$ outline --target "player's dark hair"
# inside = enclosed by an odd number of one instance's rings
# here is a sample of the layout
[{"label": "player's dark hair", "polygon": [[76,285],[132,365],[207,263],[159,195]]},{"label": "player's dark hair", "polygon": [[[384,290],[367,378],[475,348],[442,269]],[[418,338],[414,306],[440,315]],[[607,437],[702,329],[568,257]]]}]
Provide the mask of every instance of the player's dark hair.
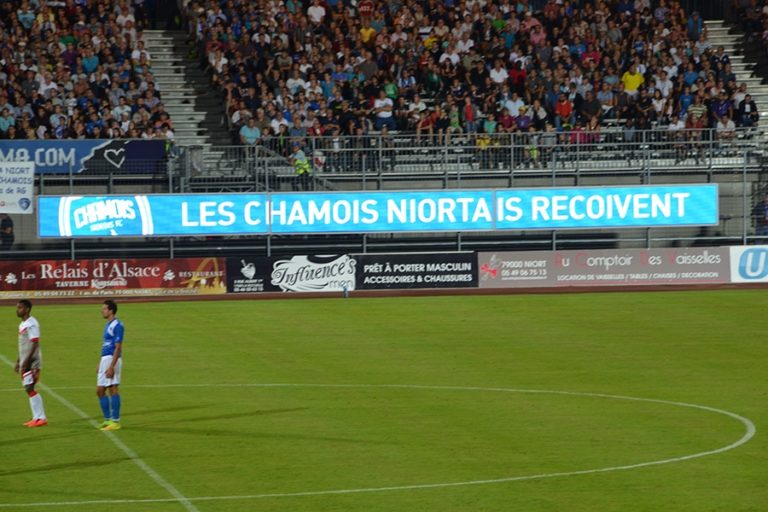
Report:
[{"label": "player's dark hair", "polygon": [[24,305],[28,312],[32,310],[32,304],[29,300],[25,299],[21,299],[23,300],[19,300],[18,303]]},{"label": "player's dark hair", "polygon": [[111,299],[110,300],[106,300],[103,304],[107,306],[110,311],[114,314],[118,313],[117,312],[118,307],[116,303],[112,300]]}]

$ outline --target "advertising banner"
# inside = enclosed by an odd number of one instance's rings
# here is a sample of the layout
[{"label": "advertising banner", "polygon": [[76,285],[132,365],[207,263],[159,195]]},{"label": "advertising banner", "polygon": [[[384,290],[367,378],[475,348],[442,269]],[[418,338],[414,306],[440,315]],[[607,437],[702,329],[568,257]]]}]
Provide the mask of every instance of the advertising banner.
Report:
[{"label": "advertising banner", "polygon": [[165,142],[161,140],[95,139],[91,140],[0,140],[0,162],[8,162],[12,163],[27,162],[33,163],[38,174],[55,174],[80,173],[89,170],[135,172],[154,172],[160,170],[160,164],[165,158]]},{"label": "advertising banner", "polygon": [[345,289],[349,291],[356,289],[356,281],[355,277],[357,262],[351,255],[315,256],[299,255],[285,258],[251,257],[227,259],[228,292],[235,293],[276,292],[343,292]]},{"label": "advertising banner", "polygon": [[299,255],[285,258],[249,257],[227,259],[227,289],[231,293],[286,292],[340,292],[356,290],[477,287],[477,275],[476,254],[469,252],[465,253],[393,254],[361,254],[322,256]]},{"label": "advertising banner", "polygon": [[478,254],[478,262],[480,269],[479,288],[514,288],[580,286],[633,285],[704,284],[729,283],[731,273],[729,248],[682,248],[676,249],[568,251],[542,252],[503,252]]},{"label": "advertising banner", "polygon": [[732,283],[768,283],[768,246],[765,245],[761,246],[738,246],[730,247],[730,257],[731,279]]},{"label": "advertising banner", "polygon": [[178,259],[107,259],[85,260],[11,261],[0,261],[0,298],[94,297],[189,295],[209,295],[226,293],[226,272],[223,259],[213,258],[182,258]]},{"label": "advertising banner", "polygon": [[378,289],[417,289],[440,288],[476,288],[478,281],[478,274],[475,254],[471,252],[462,253],[392,254],[370,254],[357,256],[358,264],[357,281],[359,289],[373,290]]},{"label": "advertising banner", "polygon": [[34,183],[34,176],[35,168],[34,163],[28,162],[20,162],[16,163],[6,162],[0,162],[0,213],[29,214],[33,213]]},{"label": "advertising banner", "polygon": [[312,193],[212,194],[183,195],[175,194],[128,196],[45,196],[39,198],[39,237],[165,236],[200,236],[246,234],[301,234],[526,230],[582,229],[716,225],[719,221],[717,184],[694,185],[540,189],[396,191]]}]

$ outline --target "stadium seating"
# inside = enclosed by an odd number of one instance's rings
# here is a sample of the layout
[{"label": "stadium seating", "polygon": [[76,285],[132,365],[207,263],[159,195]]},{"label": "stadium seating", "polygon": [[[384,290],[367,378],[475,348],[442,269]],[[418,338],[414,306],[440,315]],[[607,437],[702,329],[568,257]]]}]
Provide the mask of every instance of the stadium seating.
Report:
[{"label": "stadium seating", "polygon": [[213,1],[190,1],[186,12],[199,46],[199,55],[227,105],[235,144],[259,143],[286,154],[288,142],[312,136],[345,136],[378,133],[386,118],[387,131],[418,133],[420,144],[444,144],[455,134],[495,138],[502,134],[519,134],[521,142],[533,133],[611,129],[623,130],[631,118],[636,129],[676,126],[694,131],[710,127],[726,137],[737,127],[757,125],[759,107],[734,75],[728,53],[709,42],[705,23],[697,12],[685,13],[678,2],[622,1],[616,5],[565,3],[554,0],[541,1],[435,2],[429,1],[387,2],[364,0],[353,7],[338,1],[314,0],[300,9],[295,2],[225,4],[223,8]]},{"label": "stadium seating", "polygon": [[153,79],[150,54],[141,40],[141,30],[147,19],[142,3],[122,0],[113,4],[104,2],[22,0],[6,3],[0,18],[0,36],[6,43],[2,52],[0,75],[0,139],[152,138],[173,139],[172,123],[167,113],[163,112],[160,87]]}]

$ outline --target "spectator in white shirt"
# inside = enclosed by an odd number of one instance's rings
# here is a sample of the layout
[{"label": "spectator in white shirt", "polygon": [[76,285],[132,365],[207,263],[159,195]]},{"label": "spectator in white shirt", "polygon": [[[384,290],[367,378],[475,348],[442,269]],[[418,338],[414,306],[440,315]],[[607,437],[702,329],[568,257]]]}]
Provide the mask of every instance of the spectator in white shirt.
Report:
[{"label": "spectator in white shirt", "polygon": [[145,48],[144,41],[140,40],[136,43],[136,48],[132,51],[131,56],[132,61],[137,62],[139,61],[142,55],[144,55],[148,64],[151,60],[151,56],[149,52]]},{"label": "spectator in white shirt", "polygon": [[402,40],[403,42],[407,42],[408,38],[408,34],[402,30],[402,26],[399,24],[395,26],[395,30],[390,36],[390,41],[394,47],[398,41]]},{"label": "spectator in white shirt", "polygon": [[723,140],[732,140],[735,136],[735,131],[736,127],[734,122],[730,119],[727,114],[722,116],[716,125],[716,131],[718,139]]},{"label": "spectator in white shirt", "polygon": [[124,27],[128,21],[135,25],[135,16],[131,13],[128,5],[123,5],[119,14],[116,19],[117,24],[121,27]]},{"label": "spectator in white shirt", "polygon": [[499,59],[497,59],[494,65],[489,74],[491,79],[494,83],[498,85],[502,84],[507,81],[509,76],[506,69],[502,65],[502,61]]},{"label": "spectator in white shirt", "polygon": [[274,134],[280,133],[280,125],[284,125],[289,128],[289,123],[283,116],[282,112],[278,109],[276,111],[274,116],[270,123],[270,127]]},{"label": "spectator in white shirt", "polygon": [[224,65],[228,64],[228,59],[224,55],[221,49],[216,49],[215,53],[211,54],[209,58],[209,64],[215,69],[217,73],[221,73],[223,69]]},{"label": "spectator in white shirt", "polygon": [[40,82],[40,85],[38,89],[39,94],[47,99],[50,95],[50,91],[57,89],[58,85],[57,83],[53,81],[52,76],[50,72],[46,71],[42,75]]},{"label": "spectator in white shirt", "polygon": [[379,94],[379,98],[376,99],[374,103],[375,121],[375,128],[380,131],[383,126],[387,126],[389,130],[397,130],[396,123],[393,116],[393,111],[394,105],[391,99],[387,97],[384,90],[380,90]]},{"label": "spectator in white shirt", "polygon": [[503,103],[503,107],[507,109],[511,113],[517,113],[522,108],[526,106],[524,101],[518,95],[517,91],[513,91],[510,98]]},{"label": "spectator in white shirt", "polygon": [[732,95],[733,104],[737,106],[743,101],[748,93],[747,90],[747,83],[741,83],[738,90]]},{"label": "spectator in white shirt", "polygon": [[455,46],[453,44],[449,44],[445,51],[441,55],[439,59],[439,64],[443,64],[447,60],[451,62],[453,66],[457,66],[460,61],[460,57],[456,50]]},{"label": "spectator in white shirt", "polygon": [[313,4],[307,9],[307,14],[313,24],[317,25],[322,24],[326,14],[325,8],[321,5],[320,0],[314,0]]},{"label": "spectator in white shirt", "polygon": [[661,93],[664,98],[668,98],[674,87],[673,82],[669,79],[666,71],[662,70],[656,84],[657,89],[661,91]]},{"label": "spectator in white shirt", "polygon": [[296,95],[295,94],[306,89],[307,83],[302,79],[300,75],[299,70],[295,69],[291,78],[286,81],[286,86],[292,94]]},{"label": "spectator in white shirt", "polygon": [[463,54],[468,52],[474,45],[474,41],[469,37],[470,33],[464,32],[456,46],[456,49],[459,54]]},{"label": "spectator in white shirt", "polygon": [[412,101],[409,105],[408,110],[409,118],[414,124],[419,121],[422,112],[426,111],[428,107],[427,107],[426,103],[422,100],[419,94],[415,94]]}]

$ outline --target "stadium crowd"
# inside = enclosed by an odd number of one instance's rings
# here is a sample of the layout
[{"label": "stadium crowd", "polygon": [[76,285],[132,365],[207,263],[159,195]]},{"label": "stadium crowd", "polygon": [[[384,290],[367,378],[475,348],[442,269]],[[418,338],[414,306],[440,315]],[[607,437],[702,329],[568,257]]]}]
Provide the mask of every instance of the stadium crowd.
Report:
[{"label": "stadium crowd", "polygon": [[141,31],[147,21],[147,8],[144,0],[109,2],[105,0],[23,0],[3,2],[0,14],[0,139],[59,139],[156,138],[173,139],[172,122],[162,103],[159,85],[155,82],[151,65],[152,59],[141,38]]},{"label": "stadium crowd", "polygon": [[579,131],[597,132],[608,123],[637,130],[658,127],[674,131],[716,129],[720,139],[734,136],[736,126],[755,126],[760,116],[745,84],[738,84],[725,50],[710,45],[704,23],[697,12],[687,13],[674,0],[311,0],[239,1],[192,0],[187,6],[187,17],[198,44],[198,55],[227,104],[235,141],[246,144],[281,141],[299,141],[308,136],[351,135],[393,130],[413,132],[419,140],[449,142],[453,133],[477,134],[478,139],[500,133],[562,132],[576,142],[590,138]]}]

